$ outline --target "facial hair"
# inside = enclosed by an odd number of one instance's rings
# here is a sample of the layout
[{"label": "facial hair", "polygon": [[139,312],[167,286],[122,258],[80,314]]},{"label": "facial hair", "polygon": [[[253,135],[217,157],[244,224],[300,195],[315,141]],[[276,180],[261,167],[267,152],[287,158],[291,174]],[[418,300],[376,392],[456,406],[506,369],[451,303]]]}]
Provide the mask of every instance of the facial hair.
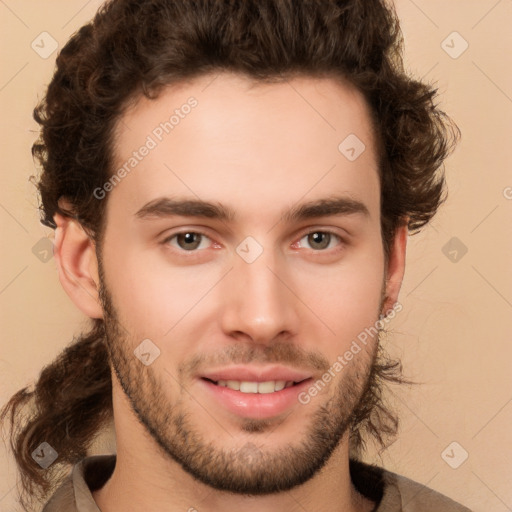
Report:
[{"label": "facial hair", "polygon": [[[208,440],[193,424],[183,402],[189,395],[184,390],[182,379],[200,361],[201,356],[179,366],[178,380],[174,380],[176,392],[180,391],[179,398],[172,401],[166,392],[168,386],[153,366],[145,366],[134,356],[133,351],[140,341],[131,337],[121,325],[118,314],[104,279],[100,279],[100,296],[103,306],[106,335],[111,367],[136,416],[166,456],[171,458],[195,479],[217,490],[246,495],[265,495],[289,490],[308,481],[324,467],[343,437],[353,425],[353,421],[374,397],[368,390],[375,377],[378,339],[374,339],[374,346],[361,351],[341,372],[333,396],[327,399],[320,395],[312,399],[309,406],[304,406],[304,414],[314,406],[315,412],[309,415],[306,430],[302,437],[280,448],[272,450],[258,447],[257,434],[277,427],[268,420],[248,419],[243,421],[241,431],[255,434],[255,443],[248,442],[241,447],[223,448]],[[262,362],[301,364],[308,360],[316,368],[330,366],[323,356],[316,354],[305,354],[293,345],[275,341],[266,347],[264,353],[246,344],[239,344],[231,348],[225,362],[238,363]]]}]

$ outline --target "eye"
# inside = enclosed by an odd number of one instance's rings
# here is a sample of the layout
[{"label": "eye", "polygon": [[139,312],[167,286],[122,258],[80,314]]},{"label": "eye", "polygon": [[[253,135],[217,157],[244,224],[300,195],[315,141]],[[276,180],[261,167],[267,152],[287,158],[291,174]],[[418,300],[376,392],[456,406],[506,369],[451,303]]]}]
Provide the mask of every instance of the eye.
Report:
[{"label": "eye", "polygon": [[194,251],[199,248],[204,249],[208,247],[208,244],[201,246],[202,242],[205,240],[210,240],[207,236],[201,233],[189,231],[187,232],[177,233],[167,238],[163,241],[164,244],[168,244],[179,249],[190,252],[190,251]]},{"label": "eye", "polygon": [[[306,239],[308,244],[314,249],[320,251],[331,248],[339,244],[330,244],[334,240],[338,240],[338,242],[342,242],[342,239],[337,235],[333,233],[326,231],[314,231],[307,234],[301,238],[299,242]],[[300,244],[302,247],[302,243]]]}]

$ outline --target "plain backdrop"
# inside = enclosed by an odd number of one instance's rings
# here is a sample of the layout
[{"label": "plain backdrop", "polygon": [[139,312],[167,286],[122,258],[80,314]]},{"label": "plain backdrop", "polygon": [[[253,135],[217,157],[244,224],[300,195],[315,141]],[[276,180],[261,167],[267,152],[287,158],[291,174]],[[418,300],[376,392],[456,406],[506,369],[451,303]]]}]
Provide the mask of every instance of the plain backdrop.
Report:
[{"label": "plain backdrop", "polygon": [[[409,240],[406,275],[400,297],[404,309],[393,321],[385,347],[402,358],[406,375],[422,385],[396,388],[389,395],[402,418],[400,437],[380,456],[372,450],[366,458],[438,490],[478,512],[503,512],[512,510],[512,371],[511,320],[512,316],[511,225],[512,201],[512,79],[510,56],[512,52],[512,0],[400,0],[396,2],[406,45],[406,67],[417,77],[438,84],[441,106],[454,118],[463,133],[461,143],[446,164],[450,198],[429,227]],[[52,53],[53,45],[61,48],[72,33],[93,16],[101,0],[4,0],[0,1],[1,37],[0,100],[2,110],[1,123],[0,218],[2,241],[0,276],[1,339],[0,366],[0,401],[3,405],[15,391],[34,382],[43,366],[51,361],[86,323],[60,287],[51,250],[52,230],[39,224],[37,194],[29,176],[37,172],[29,152],[38,132],[31,112],[52,74],[57,50]],[[16,476],[14,460],[0,442],[0,510],[15,512]],[[115,449],[108,434],[93,449],[101,452]]]}]

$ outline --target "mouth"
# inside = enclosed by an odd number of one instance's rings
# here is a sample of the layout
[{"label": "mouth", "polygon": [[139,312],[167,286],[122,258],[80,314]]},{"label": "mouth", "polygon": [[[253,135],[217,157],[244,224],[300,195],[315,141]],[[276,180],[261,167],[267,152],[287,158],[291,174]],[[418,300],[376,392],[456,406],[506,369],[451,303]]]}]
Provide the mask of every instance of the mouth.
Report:
[{"label": "mouth", "polygon": [[223,380],[221,379],[216,381],[205,377],[203,379],[215,385],[248,394],[269,394],[274,393],[296,386],[309,379],[305,379],[298,381],[294,381],[274,380],[261,382],[255,381]]},{"label": "mouth", "polygon": [[246,367],[237,369],[231,368],[201,376],[197,381],[200,385],[205,398],[212,402],[215,411],[219,410],[227,412],[239,418],[264,419],[274,418],[289,412],[300,403],[298,399],[299,394],[307,388],[313,380],[311,376],[300,372],[283,369],[270,368],[265,371],[260,371]]}]

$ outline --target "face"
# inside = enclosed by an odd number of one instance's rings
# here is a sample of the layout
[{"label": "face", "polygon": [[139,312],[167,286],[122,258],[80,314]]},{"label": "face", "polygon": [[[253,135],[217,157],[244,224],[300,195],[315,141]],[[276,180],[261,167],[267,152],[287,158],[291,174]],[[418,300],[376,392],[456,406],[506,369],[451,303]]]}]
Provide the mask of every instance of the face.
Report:
[{"label": "face", "polygon": [[[289,83],[256,85],[238,75],[222,74],[167,88],[156,100],[141,99],[125,113],[118,126],[115,153],[119,179],[108,184],[107,220],[100,256],[101,293],[112,367],[136,417],[161,449],[197,479],[218,489],[247,494],[263,494],[291,488],[309,479],[327,462],[349,426],[371,373],[378,341],[372,339],[338,372],[331,369],[362,331],[375,324],[381,312],[386,272],[380,225],[380,188],[369,116],[363,97],[348,85],[329,79],[296,78]],[[312,397],[308,390],[319,381],[324,383]]]}]

